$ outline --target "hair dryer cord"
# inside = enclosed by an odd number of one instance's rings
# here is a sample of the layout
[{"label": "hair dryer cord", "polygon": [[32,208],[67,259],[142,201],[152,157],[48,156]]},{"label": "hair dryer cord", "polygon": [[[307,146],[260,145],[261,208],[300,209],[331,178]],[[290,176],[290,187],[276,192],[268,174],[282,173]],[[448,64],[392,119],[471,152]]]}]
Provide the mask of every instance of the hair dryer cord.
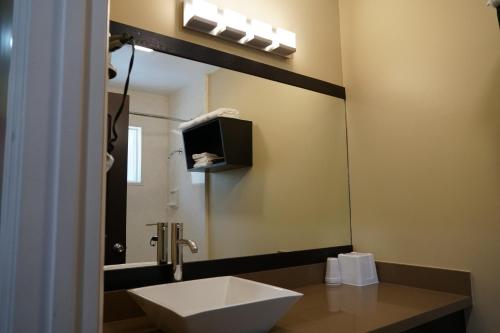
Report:
[{"label": "hair dryer cord", "polygon": [[108,145],[107,149],[108,153],[112,152],[114,148],[114,144],[118,138],[118,134],[116,128],[116,124],[123,111],[128,91],[131,72],[133,67],[135,54],[135,43],[132,37],[128,42],[132,47],[132,54],[130,59],[127,77],[126,79],[121,103],[117,112],[113,118],[112,116],[111,132],[110,137],[108,141]]}]

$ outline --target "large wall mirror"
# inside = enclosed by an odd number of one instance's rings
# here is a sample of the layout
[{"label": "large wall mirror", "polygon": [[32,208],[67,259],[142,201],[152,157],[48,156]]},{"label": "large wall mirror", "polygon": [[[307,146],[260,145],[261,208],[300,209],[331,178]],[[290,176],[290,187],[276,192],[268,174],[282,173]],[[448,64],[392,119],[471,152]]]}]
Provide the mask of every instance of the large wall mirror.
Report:
[{"label": "large wall mirror", "polygon": [[[160,222],[178,222],[184,224],[184,236],[195,241],[199,248],[199,253],[184,252],[185,261],[198,261],[340,246],[351,244],[348,167],[346,133],[346,115],[344,99],[280,82],[160,52],[144,52],[136,49],[128,96],[127,153],[126,194],[125,221],[119,233],[126,235],[120,264],[133,265],[156,265],[156,248],[153,239],[157,229],[151,225]],[[214,173],[188,171],[180,124],[219,108],[238,109],[241,119],[252,121],[253,153],[253,166]],[[132,48],[127,46],[111,54],[119,76],[109,82],[108,90],[111,96],[122,93]],[[111,238],[113,230],[107,230],[106,238]]]}]

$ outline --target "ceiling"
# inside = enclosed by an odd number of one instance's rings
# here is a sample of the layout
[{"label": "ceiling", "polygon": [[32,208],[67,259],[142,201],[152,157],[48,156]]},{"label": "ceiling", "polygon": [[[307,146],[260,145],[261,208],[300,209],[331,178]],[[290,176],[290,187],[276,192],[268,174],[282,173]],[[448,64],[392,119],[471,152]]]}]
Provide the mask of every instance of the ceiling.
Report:
[{"label": "ceiling", "polygon": [[[136,50],[135,55],[134,64],[130,79],[130,88],[136,90],[165,95],[167,95],[189,84],[189,82],[203,75],[211,73],[218,69],[218,67],[158,52],[147,52]],[[123,88],[126,79],[131,53],[131,46],[128,45],[116,51],[111,54],[112,62],[113,66],[118,70],[118,75],[113,79],[109,81],[110,86],[114,87]]]}]

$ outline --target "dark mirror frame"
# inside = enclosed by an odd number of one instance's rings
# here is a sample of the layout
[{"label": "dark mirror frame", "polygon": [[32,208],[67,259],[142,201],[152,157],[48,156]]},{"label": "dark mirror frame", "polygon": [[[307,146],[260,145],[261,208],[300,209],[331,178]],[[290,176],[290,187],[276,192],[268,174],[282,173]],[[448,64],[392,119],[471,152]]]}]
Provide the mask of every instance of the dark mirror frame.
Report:
[{"label": "dark mirror frame", "polygon": [[[203,46],[112,21],[110,21],[110,34],[116,34],[127,33],[134,37],[136,45],[147,47],[159,52],[224,68],[302,88],[346,100],[346,93],[344,87],[289,71]],[[226,275],[234,275],[273,269],[326,262],[326,258],[335,257],[341,253],[351,252],[354,248],[350,245],[289,252],[211,260],[184,263],[183,271],[185,280],[189,280]],[[171,264],[162,265],[108,270],[104,272],[104,290],[108,291],[135,288],[151,285],[173,282],[172,269]]]}]

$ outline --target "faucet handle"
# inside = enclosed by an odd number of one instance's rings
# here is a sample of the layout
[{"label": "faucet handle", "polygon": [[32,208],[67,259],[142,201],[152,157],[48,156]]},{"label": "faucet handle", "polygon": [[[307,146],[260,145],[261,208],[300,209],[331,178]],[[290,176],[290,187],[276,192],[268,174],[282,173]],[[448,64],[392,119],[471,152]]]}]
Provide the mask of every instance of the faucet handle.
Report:
[{"label": "faucet handle", "polygon": [[183,223],[171,222],[173,223],[170,223],[172,241],[176,240],[184,238],[183,237]]},{"label": "faucet handle", "polygon": [[159,226],[157,225],[163,226],[168,225],[168,222],[158,222],[156,223],[149,223],[144,225],[147,226]]}]

